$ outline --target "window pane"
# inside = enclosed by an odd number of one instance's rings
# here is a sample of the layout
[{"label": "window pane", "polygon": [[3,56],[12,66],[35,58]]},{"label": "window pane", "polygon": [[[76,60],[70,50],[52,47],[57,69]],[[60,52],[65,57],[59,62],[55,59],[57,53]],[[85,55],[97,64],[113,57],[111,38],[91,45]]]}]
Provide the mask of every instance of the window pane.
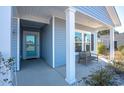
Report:
[{"label": "window pane", "polygon": [[35,36],[31,35],[27,35],[26,38],[26,46],[27,44],[26,49],[28,51],[35,51]]},{"label": "window pane", "polygon": [[85,51],[90,51],[90,34],[85,34],[85,38],[84,41],[85,39],[85,44],[86,48]]},{"label": "window pane", "polygon": [[35,56],[36,54],[36,36],[34,35],[26,35],[26,56]]},{"label": "window pane", "polygon": [[75,32],[75,50],[76,52],[80,52],[82,49],[82,34],[79,32]]}]

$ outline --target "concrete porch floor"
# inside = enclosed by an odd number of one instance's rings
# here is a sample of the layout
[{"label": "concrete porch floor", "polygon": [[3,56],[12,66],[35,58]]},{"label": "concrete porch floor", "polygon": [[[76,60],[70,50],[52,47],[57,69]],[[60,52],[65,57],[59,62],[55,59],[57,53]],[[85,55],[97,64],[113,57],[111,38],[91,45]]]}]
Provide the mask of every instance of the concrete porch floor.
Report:
[{"label": "concrete porch floor", "polygon": [[[65,65],[60,67],[58,67],[54,69],[52,68],[47,64],[40,59],[35,59],[31,60],[26,60],[21,63],[21,67],[22,67],[21,71],[17,72],[17,85],[20,86],[63,86],[68,85],[66,81],[65,82],[65,78],[66,72],[65,74],[66,68],[65,70],[66,66]],[[80,64],[76,63],[76,77],[77,81],[81,80],[82,77],[86,77],[92,73],[93,72],[99,69],[101,68],[99,67],[103,67],[107,64],[106,63],[100,60],[99,61],[99,62],[94,61],[90,62],[87,64]]]},{"label": "concrete porch floor", "polygon": [[[77,61],[76,64],[76,69],[75,67],[76,71],[76,80],[79,81],[83,78],[88,76],[89,75],[90,75],[94,72],[100,69],[100,68],[104,68],[107,64],[107,63],[99,59],[99,61],[98,62],[94,60],[90,62],[89,62],[86,64],[79,64]],[[62,75],[64,79],[66,75],[65,70],[66,72],[66,66],[65,65],[57,68],[55,68],[57,72],[61,74],[61,77]],[[84,81],[82,84],[85,85]]]},{"label": "concrete porch floor", "polygon": [[17,73],[17,85],[20,86],[63,86],[68,85],[62,76],[47,64],[40,59],[34,59],[32,60],[26,60],[21,63],[21,67],[22,67],[20,71],[18,72]]}]

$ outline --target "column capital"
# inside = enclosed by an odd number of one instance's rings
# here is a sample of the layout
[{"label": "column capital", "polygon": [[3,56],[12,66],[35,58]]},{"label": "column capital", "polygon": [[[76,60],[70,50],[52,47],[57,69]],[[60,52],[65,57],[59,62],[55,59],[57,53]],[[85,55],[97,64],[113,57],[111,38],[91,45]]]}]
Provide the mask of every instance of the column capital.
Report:
[{"label": "column capital", "polygon": [[65,12],[65,13],[70,12],[71,12],[75,13],[76,11],[76,9],[72,7],[70,7],[66,9]]}]

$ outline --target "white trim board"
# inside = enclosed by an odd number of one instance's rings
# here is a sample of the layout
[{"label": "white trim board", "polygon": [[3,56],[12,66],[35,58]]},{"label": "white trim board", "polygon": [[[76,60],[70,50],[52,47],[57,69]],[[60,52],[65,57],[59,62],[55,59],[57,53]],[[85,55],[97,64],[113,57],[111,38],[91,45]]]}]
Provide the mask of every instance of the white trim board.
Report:
[{"label": "white trim board", "polygon": [[52,57],[53,61],[52,59],[53,64],[54,65],[52,65],[54,69],[55,67],[55,17],[53,15],[52,20],[52,55],[53,59]]},{"label": "white trim board", "polygon": [[20,69],[20,20],[21,19],[17,18],[17,71],[21,70]]},{"label": "white trim board", "polygon": [[93,33],[90,31],[83,30],[77,29],[76,29],[75,32],[85,33],[89,34]]},{"label": "white trim board", "polygon": [[[120,20],[116,11],[114,7],[110,6],[105,6],[106,10],[108,11],[109,15],[112,20],[112,21],[114,24],[112,25],[116,26],[120,26],[121,24]],[[116,16],[113,16],[114,15]]]},{"label": "white trim board", "polygon": [[23,16],[25,17],[20,17],[20,19],[28,20],[31,21],[43,23],[48,24],[50,23],[50,19],[47,19],[42,17],[40,18],[28,16]]}]

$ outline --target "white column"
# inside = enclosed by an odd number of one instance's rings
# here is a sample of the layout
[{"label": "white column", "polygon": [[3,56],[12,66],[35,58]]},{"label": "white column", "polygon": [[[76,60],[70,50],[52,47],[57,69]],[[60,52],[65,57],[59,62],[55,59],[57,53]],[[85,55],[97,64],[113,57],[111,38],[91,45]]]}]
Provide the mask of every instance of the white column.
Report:
[{"label": "white column", "polygon": [[6,58],[12,57],[11,56],[11,13],[12,15],[11,11],[12,13],[11,8],[13,7],[9,6],[1,6],[0,9],[1,14],[0,15],[0,51],[1,51],[3,56]]},{"label": "white column", "polygon": [[76,12],[73,8],[69,8],[65,10],[66,14],[66,79],[65,80],[70,84],[74,83],[76,81],[75,76],[75,12]]},{"label": "white column", "polygon": [[113,61],[114,59],[114,28],[110,29],[110,61]]},{"label": "white column", "polygon": [[53,61],[52,59],[53,64],[52,67],[55,68],[55,17],[53,15],[52,20],[52,53],[53,59],[52,57]]},{"label": "white column", "polygon": [[84,33],[82,31],[82,51],[84,51]]}]

